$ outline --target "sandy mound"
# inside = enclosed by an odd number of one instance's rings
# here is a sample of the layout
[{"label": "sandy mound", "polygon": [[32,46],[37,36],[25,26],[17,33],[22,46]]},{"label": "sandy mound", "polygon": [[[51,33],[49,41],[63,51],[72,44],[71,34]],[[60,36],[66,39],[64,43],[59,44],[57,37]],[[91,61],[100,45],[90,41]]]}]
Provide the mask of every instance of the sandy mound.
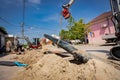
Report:
[{"label": "sandy mound", "polygon": [[39,49],[34,49],[36,50],[32,50],[25,52],[25,55],[18,55],[13,58],[16,62],[17,61],[28,64],[29,65],[31,65],[37,62],[39,59],[40,58],[43,56],[43,52]]},{"label": "sandy mound", "polygon": [[[28,57],[30,61],[34,61],[32,63],[32,65],[30,65],[21,72],[18,73],[18,76],[17,76],[11,80],[119,80],[120,78],[119,79],[120,73],[119,75],[120,71],[116,69],[112,66],[98,60],[93,59],[89,60],[86,64],[77,64],[70,61],[73,58],[71,57],[65,57],[65,58],[58,56],[54,54],[46,54],[43,56],[42,50],[41,52],[37,53],[37,59],[36,56],[33,54],[28,54],[32,56],[31,59],[28,55],[27,58],[28,60]],[[34,50],[33,52],[35,52]],[[41,55],[42,53],[42,57]],[[39,55],[41,56],[38,56]]]}]

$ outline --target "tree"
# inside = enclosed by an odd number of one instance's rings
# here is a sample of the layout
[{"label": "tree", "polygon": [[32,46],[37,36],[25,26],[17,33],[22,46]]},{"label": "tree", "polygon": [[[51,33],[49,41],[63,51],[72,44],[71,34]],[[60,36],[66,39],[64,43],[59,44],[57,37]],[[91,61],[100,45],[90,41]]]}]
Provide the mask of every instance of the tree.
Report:
[{"label": "tree", "polygon": [[85,39],[83,40],[87,39],[85,37],[89,31],[89,24],[85,24],[83,21],[83,19],[81,19],[77,22],[76,23],[72,17],[68,20],[68,27],[67,25],[68,31],[62,30],[61,29],[60,36],[62,36],[62,39],[67,39],[71,40],[74,39],[72,40],[77,39],[83,39],[81,40]]},{"label": "tree", "polygon": [[68,34],[68,31],[66,31],[62,29],[59,35],[61,36],[61,39],[66,39]]},{"label": "tree", "polygon": [[84,28],[85,24],[84,24],[82,19],[79,20],[79,21],[75,23],[73,27],[71,28],[71,32],[72,32],[76,39],[81,39],[83,36],[84,32]]},{"label": "tree", "polygon": [[74,18],[71,16],[70,17],[68,20],[68,26],[66,26],[68,29],[69,31],[71,29],[75,22]]}]

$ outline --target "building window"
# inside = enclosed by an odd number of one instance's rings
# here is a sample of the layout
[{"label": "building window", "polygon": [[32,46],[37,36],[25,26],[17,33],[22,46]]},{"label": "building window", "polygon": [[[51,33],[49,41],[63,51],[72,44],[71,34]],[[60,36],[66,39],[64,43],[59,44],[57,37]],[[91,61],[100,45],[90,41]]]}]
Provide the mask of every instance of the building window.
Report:
[{"label": "building window", "polygon": [[106,28],[107,26],[107,24],[103,24],[102,23],[101,28]]}]

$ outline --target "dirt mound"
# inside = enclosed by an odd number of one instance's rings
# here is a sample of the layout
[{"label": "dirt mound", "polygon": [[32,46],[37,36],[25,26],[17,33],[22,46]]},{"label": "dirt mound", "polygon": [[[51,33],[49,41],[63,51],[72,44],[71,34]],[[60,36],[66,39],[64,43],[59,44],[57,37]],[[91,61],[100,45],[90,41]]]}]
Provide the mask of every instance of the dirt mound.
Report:
[{"label": "dirt mound", "polygon": [[[71,63],[72,57],[64,57],[64,58],[54,54],[47,54],[40,56],[37,55],[38,58],[36,58],[31,52],[31,56],[33,57],[29,57],[30,62],[31,61],[35,60],[35,62],[32,62],[32,65],[30,65],[21,72],[18,73],[18,76],[17,76],[11,80],[119,80],[120,78],[119,79],[120,73],[119,75],[120,71],[116,69],[112,66],[98,60],[94,59],[89,60],[86,64],[79,64],[72,62]],[[39,55],[43,54],[41,50],[39,53]],[[35,52],[34,50],[33,52]],[[28,57],[27,58],[28,60]]]},{"label": "dirt mound", "polygon": [[25,52],[25,55],[18,55],[13,58],[15,60],[20,62],[25,63],[29,65],[31,65],[37,62],[39,59],[40,58],[43,56],[43,52],[39,49],[35,49],[37,50],[32,50]]}]

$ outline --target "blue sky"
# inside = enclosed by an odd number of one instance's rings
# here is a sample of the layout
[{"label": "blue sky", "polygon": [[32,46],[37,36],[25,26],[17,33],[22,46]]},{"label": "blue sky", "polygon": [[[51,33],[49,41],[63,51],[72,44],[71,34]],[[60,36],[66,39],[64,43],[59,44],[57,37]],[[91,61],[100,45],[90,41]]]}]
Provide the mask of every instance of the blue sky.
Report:
[{"label": "blue sky", "polygon": [[[60,24],[60,15],[62,8],[61,6],[64,4],[69,2],[69,0],[26,0],[25,11],[25,25],[24,27],[25,31],[25,35],[31,37],[42,37],[44,33],[50,34],[54,34],[58,35],[58,34],[61,29],[65,29],[65,28],[68,24],[66,19],[62,18],[62,27]],[[21,29],[20,25],[22,21],[22,13],[23,5],[22,0],[0,0],[0,17],[2,17],[4,19],[10,23],[8,23],[0,19],[0,26],[1,26],[5,27],[9,34],[11,34],[19,36],[21,35]],[[84,21],[86,23],[90,21],[97,16],[104,12],[110,11],[110,7],[109,0],[75,0],[74,4],[71,6],[70,11],[74,19],[77,21],[82,18]]]}]

